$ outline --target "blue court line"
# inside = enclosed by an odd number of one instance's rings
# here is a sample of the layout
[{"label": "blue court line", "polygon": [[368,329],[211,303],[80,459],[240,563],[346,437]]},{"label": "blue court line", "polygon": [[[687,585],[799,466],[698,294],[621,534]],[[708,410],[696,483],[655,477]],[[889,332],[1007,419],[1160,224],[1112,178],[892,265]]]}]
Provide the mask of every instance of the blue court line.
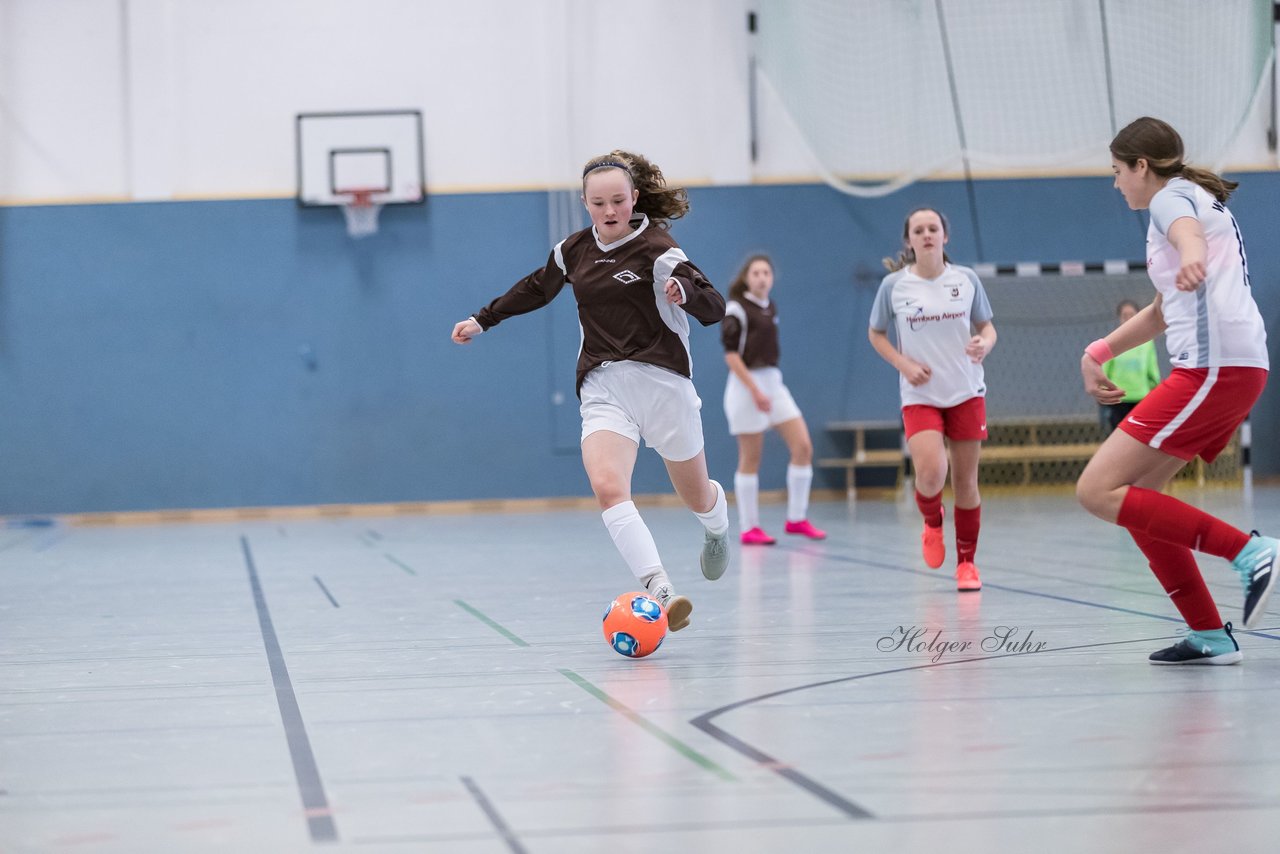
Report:
[{"label": "blue court line", "polygon": [[330,842],[339,840],[336,827],[285,662],[272,622],[247,538],[241,535],[241,543],[266,654],[296,779],[304,807],[310,836],[313,842]]},{"label": "blue court line", "polygon": [[33,550],[38,553],[46,551],[66,540],[69,534],[65,532],[61,532],[45,540],[37,545]]},{"label": "blue court line", "polygon": [[9,542],[0,544],[0,552],[26,544],[36,538],[36,535],[32,534],[15,538]]}]

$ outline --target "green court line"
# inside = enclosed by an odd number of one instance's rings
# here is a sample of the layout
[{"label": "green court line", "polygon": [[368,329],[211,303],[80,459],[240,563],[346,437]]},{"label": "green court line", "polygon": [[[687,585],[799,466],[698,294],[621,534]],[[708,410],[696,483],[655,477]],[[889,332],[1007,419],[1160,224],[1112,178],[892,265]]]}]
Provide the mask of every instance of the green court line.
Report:
[{"label": "green court line", "polygon": [[411,575],[417,575],[416,571],[412,568],[397,559],[390,554],[384,553],[384,556],[391,562],[398,566],[407,573]]},{"label": "green court line", "polygon": [[464,601],[456,598],[454,601],[457,605],[507,638],[518,646],[527,647],[531,645],[504,627]]},{"label": "green court line", "polygon": [[606,693],[575,672],[567,669],[559,669],[560,673],[590,694],[600,700],[704,769],[727,781],[737,781],[736,777],[730,772],[699,752],[663,730],[635,711]]}]

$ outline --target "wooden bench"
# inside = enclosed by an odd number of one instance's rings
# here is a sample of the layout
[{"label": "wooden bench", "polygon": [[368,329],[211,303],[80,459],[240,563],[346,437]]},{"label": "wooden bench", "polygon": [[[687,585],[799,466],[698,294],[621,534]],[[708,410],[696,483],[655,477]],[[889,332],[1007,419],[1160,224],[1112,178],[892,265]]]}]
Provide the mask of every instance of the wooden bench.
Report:
[{"label": "wooden bench", "polygon": [[[1066,429],[1086,432],[1098,422],[1091,416],[1038,417],[995,419],[989,423],[990,440],[983,445],[981,464],[1021,463],[1023,484],[1032,483],[1033,464],[1042,463],[1088,461],[1098,449],[1100,441],[1063,442],[1041,435]],[[843,469],[846,474],[846,488],[849,495],[854,497],[856,472],[862,468],[896,468],[895,488],[900,487],[909,457],[902,434],[902,424],[897,421],[849,421],[828,423],[825,428],[832,433],[853,433],[851,456],[819,459],[816,463],[817,467]],[[868,434],[894,432],[899,444],[896,448],[882,447],[867,449]]]},{"label": "wooden bench", "polygon": [[[900,420],[881,420],[876,421],[855,421],[833,422],[826,425],[827,431],[835,434],[852,433],[852,454],[847,457],[824,458],[816,461],[816,467],[843,469],[846,474],[846,491],[851,498],[855,495],[855,473],[860,468],[895,468],[895,490],[900,487],[905,468],[906,453]],[[867,448],[867,436],[874,433],[892,433],[898,447]]]},{"label": "wooden bench", "polygon": [[1041,462],[1070,462],[1091,459],[1099,446],[1095,441],[1082,443],[1062,443],[1026,445],[983,445],[980,463],[997,463],[1004,462],[1021,463],[1023,471],[1022,484],[1031,484],[1032,463]]}]

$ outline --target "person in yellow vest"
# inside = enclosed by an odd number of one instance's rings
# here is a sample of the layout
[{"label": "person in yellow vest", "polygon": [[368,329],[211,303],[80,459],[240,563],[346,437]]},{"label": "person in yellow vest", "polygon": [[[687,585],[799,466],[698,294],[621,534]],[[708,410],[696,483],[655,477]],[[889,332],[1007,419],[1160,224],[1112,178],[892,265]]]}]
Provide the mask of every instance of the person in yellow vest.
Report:
[{"label": "person in yellow vest", "polygon": [[[1154,341],[1147,341],[1142,344],[1113,358],[1102,366],[1106,378],[1117,387],[1126,391],[1122,401],[1114,404],[1100,404],[1103,428],[1108,436],[1148,393],[1160,383],[1161,378]],[[1134,301],[1125,299],[1117,307],[1118,326],[1123,324],[1138,313],[1140,307]]]}]

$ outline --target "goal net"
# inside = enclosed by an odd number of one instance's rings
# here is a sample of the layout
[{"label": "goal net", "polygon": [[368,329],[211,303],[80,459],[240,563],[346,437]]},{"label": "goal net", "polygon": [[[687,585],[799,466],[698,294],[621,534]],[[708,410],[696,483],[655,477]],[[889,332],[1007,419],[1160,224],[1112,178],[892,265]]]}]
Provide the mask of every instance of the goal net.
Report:
[{"label": "goal net", "polygon": [[1270,0],[867,0],[759,0],[758,67],[807,143],[825,180],[852,195],[880,196],[931,174],[960,171],[1052,173],[1107,165],[1106,149],[1115,131],[1140,115],[1156,115],[1180,130],[1193,163],[1218,168],[1265,86],[1272,58]]},{"label": "goal net", "polygon": [[[983,365],[988,390],[986,401],[990,437],[988,447],[1004,445],[1075,445],[1101,442],[1104,436],[1098,403],[1083,390],[1079,360],[1085,345],[1115,329],[1120,301],[1129,300],[1141,307],[1150,303],[1155,294],[1144,269],[1107,272],[1034,272],[1030,274],[1002,273],[976,266],[991,303],[999,342]],[[1074,482],[1087,461],[1087,457],[1001,464],[995,461],[983,467],[984,484]],[[1179,476],[1187,480],[1238,481],[1242,472],[1237,438],[1210,467],[1196,462]],[[1162,377],[1171,370],[1162,335],[1154,341]]]}]

